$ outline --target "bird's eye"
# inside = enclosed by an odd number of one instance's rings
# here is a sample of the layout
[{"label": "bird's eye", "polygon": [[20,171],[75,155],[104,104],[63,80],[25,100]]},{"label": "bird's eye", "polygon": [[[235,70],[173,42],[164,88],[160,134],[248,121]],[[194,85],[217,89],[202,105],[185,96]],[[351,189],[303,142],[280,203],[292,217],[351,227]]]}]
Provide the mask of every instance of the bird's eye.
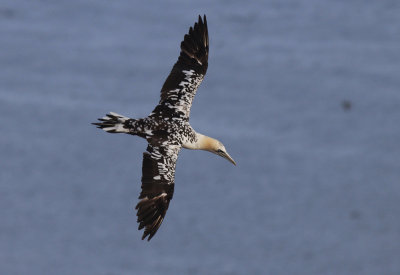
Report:
[{"label": "bird's eye", "polygon": [[224,152],[220,149],[218,149],[217,151],[218,153],[222,153]]}]

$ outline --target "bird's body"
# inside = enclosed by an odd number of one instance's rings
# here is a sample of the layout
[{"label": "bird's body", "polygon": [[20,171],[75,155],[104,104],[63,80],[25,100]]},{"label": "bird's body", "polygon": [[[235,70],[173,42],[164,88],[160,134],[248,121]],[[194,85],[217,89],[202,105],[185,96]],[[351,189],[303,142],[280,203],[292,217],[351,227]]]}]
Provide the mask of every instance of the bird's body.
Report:
[{"label": "bird's body", "polygon": [[202,81],[207,70],[208,62],[208,47],[209,49],[207,22],[205,15],[203,20],[199,15],[199,20],[184,38],[181,44],[181,52],[178,60],[164,84],[161,91],[161,98],[159,103],[148,117],[137,119],[133,119],[111,112],[94,124],[106,131],[112,133],[125,133],[138,136],[146,139],[148,143],[147,152],[143,154],[142,177],[142,191],[139,197],[140,201],[136,207],[139,225],[139,229],[145,228],[142,240],[148,236],[148,241],[154,236],[162,222],[173,195],[174,187],[174,181],[176,161],[181,148],[206,150],[221,156],[236,164],[226,151],[224,146],[219,141],[196,132],[189,123],[190,109],[198,87]]}]

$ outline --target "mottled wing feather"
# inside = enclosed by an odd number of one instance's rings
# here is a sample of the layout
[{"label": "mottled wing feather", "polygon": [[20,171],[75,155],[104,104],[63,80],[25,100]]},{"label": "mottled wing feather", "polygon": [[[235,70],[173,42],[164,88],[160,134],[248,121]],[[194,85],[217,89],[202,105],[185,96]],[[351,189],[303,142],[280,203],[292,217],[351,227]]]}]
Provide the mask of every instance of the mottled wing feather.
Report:
[{"label": "mottled wing feather", "polygon": [[169,203],[173,196],[174,186],[174,179],[176,162],[181,146],[179,145],[165,145],[157,146],[149,144],[147,151],[143,155],[142,180],[142,190],[139,198],[140,200],[136,207],[139,226],[139,230],[144,229],[144,233],[141,239],[145,239],[148,235],[148,241],[152,238],[159,228],[164,218],[169,205]]},{"label": "mottled wing feather", "polygon": [[184,35],[184,39],[181,43],[181,51],[178,60],[173,67],[161,90],[161,99],[159,104],[152,113],[153,116],[174,117],[178,117],[187,120],[189,119],[192,102],[198,87],[202,81],[207,70],[208,64],[209,41],[206,17],[204,14],[204,20],[199,16],[198,22],[193,27],[190,27],[188,34]]}]

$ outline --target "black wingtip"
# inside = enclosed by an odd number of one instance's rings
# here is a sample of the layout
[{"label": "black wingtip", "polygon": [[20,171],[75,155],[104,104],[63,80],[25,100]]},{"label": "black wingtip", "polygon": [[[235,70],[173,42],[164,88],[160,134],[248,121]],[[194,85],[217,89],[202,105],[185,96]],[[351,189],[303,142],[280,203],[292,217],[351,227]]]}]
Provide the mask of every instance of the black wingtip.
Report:
[{"label": "black wingtip", "polygon": [[200,14],[198,15],[199,21],[205,22],[203,21],[206,21],[206,14],[203,14],[203,18]]},{"label": "black wingtip", "polygon": [[209,44],[208,31],[206,21],[206,17],[204,14],[203,18],[199,14],[198,20],[194,25],[190,27],[188,32],[181,43],[181,61],[182,61],[192,66],[198,67],[198,72],[205,75],[208,65],[208,58]]},{"label": "black wingtip", "polygon": [[206,15],[204,14],[202,18],[201,15],[198,15],[198,21],[199,22],[195,23],[195,27],[197,25],[201,26],[205,26],[207,29],[207,24]]}]

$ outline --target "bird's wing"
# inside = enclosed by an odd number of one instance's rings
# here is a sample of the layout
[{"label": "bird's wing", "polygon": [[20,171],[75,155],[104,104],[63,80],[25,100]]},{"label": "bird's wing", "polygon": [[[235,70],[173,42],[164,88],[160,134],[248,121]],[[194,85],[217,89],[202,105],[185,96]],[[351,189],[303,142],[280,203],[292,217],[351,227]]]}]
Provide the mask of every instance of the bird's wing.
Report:
[{"label": "bird's wing", "polygon": [[160,101],[151,115],[155,116],[170,117],[176,117],[188,120],[193,99],[196,93],[198,87],[202,81],[207,71],[208,63],[209,42],[206,15],[203,20],[199,15],[198,22],[194,24],[194,27],[189,29],[189,33],[184,36],[184,39],[181,43],[181,51],[178,60],[173,67],[162,88]]},{"label": "bird's wing", "polygon": [[141,239],[145,239],[148,235],[148,241],[152,238],[159,228],[163,220],[169,205],[169,203],[173,196],[174,186],[174,179],[176,162],[181,146],[182,145],[164,145],[158,146],[149,144],[147,151],[143,155],[142,178],[142,190],[139,198],[140,200],[136,207],[139,226],[139,230],[144,229],[144,233]]}]

